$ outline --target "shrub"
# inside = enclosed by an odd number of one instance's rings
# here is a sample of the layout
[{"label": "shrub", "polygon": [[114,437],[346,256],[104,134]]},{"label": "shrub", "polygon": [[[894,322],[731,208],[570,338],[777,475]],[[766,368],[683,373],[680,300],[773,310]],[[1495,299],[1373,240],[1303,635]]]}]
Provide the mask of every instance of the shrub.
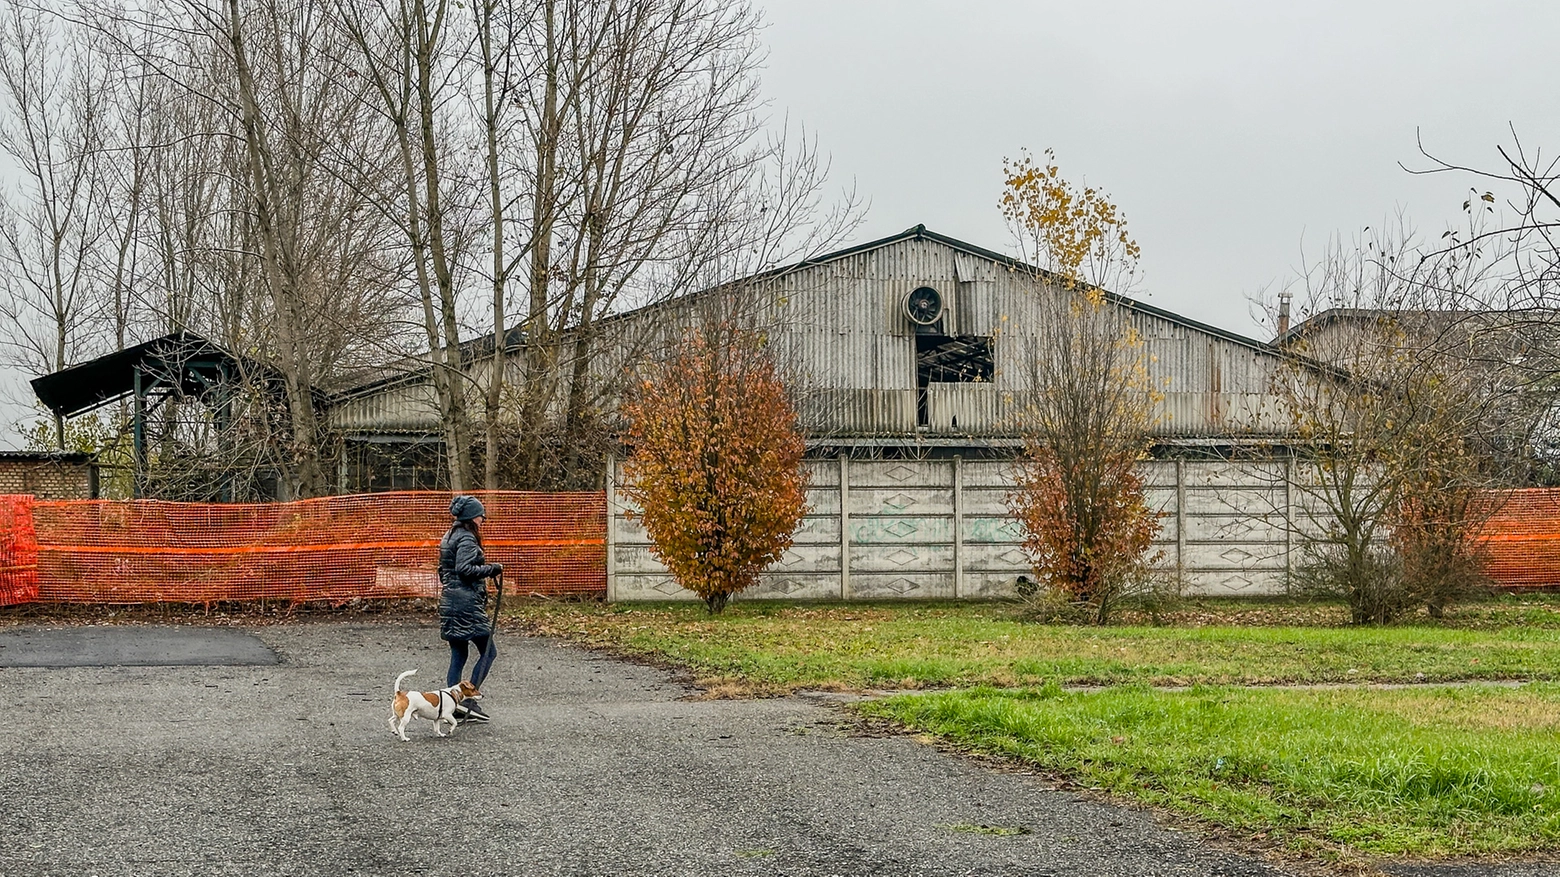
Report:
[{"label": "shrub", "polygon": [[623,493],[642,508],[633,516],[642,520],[653,542],[651,550],[682,586],[701,596],[711,614],[722,612],[729,598],[756,583],[759,573],[791,546],[793,533],[805,512],[806,471],[800,466],[805,445],[797,426],[795,411],[759,334],[722,325],[710,331],[689,330],[673,358],[648,370],[623,408],[630,424],[626,438],[631,447]]}]

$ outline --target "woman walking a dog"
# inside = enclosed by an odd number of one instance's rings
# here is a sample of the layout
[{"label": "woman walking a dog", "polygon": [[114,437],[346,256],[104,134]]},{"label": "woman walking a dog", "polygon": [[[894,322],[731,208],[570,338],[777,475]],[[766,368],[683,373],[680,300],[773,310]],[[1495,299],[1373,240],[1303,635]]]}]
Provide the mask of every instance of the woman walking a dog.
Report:
[{"label": "woman walking a dog", "polygon": [[[440,636],[451,645],[451,660],[445,684],[452,686],[460,683],[471,645],[476,645],[478,656],[470,676],[470,683],[480,690],[497,654],[492,628],[486,612],[487,589],[485,580],[503,572],[502,564],[486,564],[482,546],[481,525],[485,518],[485,507],[474,497],[460,494],[452,502],[449,510],[455,521],[440,542],[439,575],[442,587],[440,602]],[[489,718],[474,699],[466,699],[456,709],[456,718],[463,721],[487,722]]]}]

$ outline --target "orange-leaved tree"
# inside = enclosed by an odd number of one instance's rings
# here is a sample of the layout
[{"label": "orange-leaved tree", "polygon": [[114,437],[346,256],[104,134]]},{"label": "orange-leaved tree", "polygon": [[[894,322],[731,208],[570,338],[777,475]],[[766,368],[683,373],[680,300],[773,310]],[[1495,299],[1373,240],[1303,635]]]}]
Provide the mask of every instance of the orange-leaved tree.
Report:
[{"label": "orange-leaved tree", "polygon": [[1031,280],[1036,316],[1026,374],[1015,376],[1026,392],[1015,423],[1025,442],[1008,506],[1025,529],[1027,547],[1047,596],[1085,607],[1097,623],[1104,623],[1118,600],[1151,581],[1148,550],[1159,529],[1159,516],[1148,507],[1144,480],[1137,467],[1148,455],[1156,405],[1162,398],[1149,373],[1143,342],[1123,308],[1108,298],[1106,288],[1129,288],[1136,278],[1139,247],[1127,233],[1125,219],[1102,191],[1076,188],[1062,177],[1049,150],[1042,166],[1028,156],[1007,163],[1002,209],[1024,252],[1039,268]]},{"label": "orange-leaved tree", "polygon": [[806,511],[806,472],[802,465],[804,445],[795,410],[760,334],[722,324],[688,331],[674,356],[646,370],[624,407],[631,453],[625,464],[624,494],[642,509],[634,515],[642,520],[653,543],[651,550],[683,587],[699,594],[711,614],[722,612],[729,598],[754,584],[762,571],[792,545],[792,535]]}]

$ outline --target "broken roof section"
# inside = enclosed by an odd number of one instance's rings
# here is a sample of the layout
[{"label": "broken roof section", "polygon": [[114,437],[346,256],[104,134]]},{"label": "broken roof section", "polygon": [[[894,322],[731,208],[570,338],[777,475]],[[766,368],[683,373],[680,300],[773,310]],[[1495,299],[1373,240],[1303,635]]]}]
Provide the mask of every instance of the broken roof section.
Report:
[{"label": "broken roof section", "polygon": [[139,373],[145,391],[155,387],[174,389],[187,396],[204,396],[226,378],[262,368],[255,363],[241,360],[205,338],[190,332],[180,331],[31,380],[31,385],[40,401],[59,417],[70,417],[134,394]]}]

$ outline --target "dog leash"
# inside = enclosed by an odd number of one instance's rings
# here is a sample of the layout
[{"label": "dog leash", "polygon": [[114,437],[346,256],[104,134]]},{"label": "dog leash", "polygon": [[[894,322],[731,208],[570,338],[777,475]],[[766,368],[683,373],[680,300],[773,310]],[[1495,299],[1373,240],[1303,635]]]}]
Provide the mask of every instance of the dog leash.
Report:
[{"label": "dog leash", "polygon": [[495,600],[493,613],[491,619],[491,626],[495,635],[498,623],[498,619],[501,608],[503,593],[503,573],[499,572],[494,578],[496,590]]}]

